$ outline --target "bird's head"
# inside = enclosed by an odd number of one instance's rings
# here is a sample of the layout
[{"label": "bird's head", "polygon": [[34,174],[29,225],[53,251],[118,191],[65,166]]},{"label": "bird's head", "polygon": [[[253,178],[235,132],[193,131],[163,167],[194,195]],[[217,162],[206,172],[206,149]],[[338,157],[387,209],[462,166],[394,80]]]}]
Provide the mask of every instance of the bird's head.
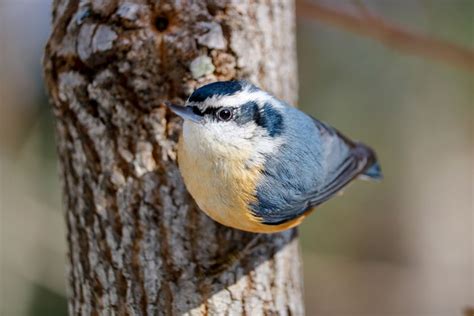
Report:
[{"label": "bird's head", "polygon": [[255,150],[264,153],[275,147],[284,129],[282,110],[285,106],[282,102],[264,91],[245,81],[226,81],[210,83],[197,89],[187,100],[185,106],[180,106],[168,104],[169,109],[184,119],[183,136],[185,142],[196,142],[201,146],[210,146],[210,150],[225,154],[230,151],[237,150]]}]

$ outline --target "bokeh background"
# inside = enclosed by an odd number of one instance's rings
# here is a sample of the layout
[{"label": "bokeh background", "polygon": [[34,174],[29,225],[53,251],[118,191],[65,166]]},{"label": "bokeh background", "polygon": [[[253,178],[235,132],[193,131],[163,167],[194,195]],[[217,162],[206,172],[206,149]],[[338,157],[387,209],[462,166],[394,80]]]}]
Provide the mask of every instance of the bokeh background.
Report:
[{"label": "bokeh background", "polygon": [[[321,22],[299,19],[297,32],[300,88],[300,107],[356,139],[362,140],[376,148],[386,176],[382,183],[360,182],[346,190],[343,198],[335,198],[321,208],[301,226],[306,306],[307,315],[467,315],[467,308],[474,305],[474,219],[473,215],[474,139],[474,78],[473,73],[418,56],[408,55],[348,31],[343,31]],[[50,29],[50,0],[0,0],[0,191],[1,225],[0,315],[66,315],[64,269],[66,247],[52,118],[43,87],[40,62],[43,48]],[[365,0],[365,5],[379,15],[408,29],[474,49],[474,0]],[[361,1],[338,1],[351,6]]]}]

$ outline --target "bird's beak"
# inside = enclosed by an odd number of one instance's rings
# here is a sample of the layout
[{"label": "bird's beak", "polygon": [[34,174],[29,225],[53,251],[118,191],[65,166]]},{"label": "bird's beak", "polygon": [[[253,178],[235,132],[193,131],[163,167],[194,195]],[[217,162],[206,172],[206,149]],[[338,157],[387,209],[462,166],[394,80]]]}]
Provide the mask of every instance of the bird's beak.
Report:
[{"label": "bird's beak", "polygon": [[172,111],[177,115],[186,120],[189,120],[196,123],[200,123],[202,122],[204,117],[195,113],[194,113],[192,108],[188,106],[181,106],[173,104],[168,102],[164,102],[165,105]]}]

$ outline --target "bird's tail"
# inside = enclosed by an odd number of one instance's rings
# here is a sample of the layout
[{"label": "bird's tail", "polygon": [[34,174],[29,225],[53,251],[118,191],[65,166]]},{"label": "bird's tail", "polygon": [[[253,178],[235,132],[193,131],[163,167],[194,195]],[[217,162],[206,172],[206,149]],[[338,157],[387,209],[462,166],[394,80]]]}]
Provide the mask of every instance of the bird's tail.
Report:
[{"label": "bird's tail", "polygon": [[383,178],[382,170],[381,169],[380,165],[377,161],[374,163],[362,174],[363,176],[373,180],[382,180]]},{"label": "bird's tail", "polygon": [[359,143],[357,143],[357,145],[358,149],[364,151],[367,158],[367,165],[365,169],[360,175],[359,177],[363,179],[372,180],[382,180],[383,178],[382,170],[375,153],[371,148],[363,144]]}]

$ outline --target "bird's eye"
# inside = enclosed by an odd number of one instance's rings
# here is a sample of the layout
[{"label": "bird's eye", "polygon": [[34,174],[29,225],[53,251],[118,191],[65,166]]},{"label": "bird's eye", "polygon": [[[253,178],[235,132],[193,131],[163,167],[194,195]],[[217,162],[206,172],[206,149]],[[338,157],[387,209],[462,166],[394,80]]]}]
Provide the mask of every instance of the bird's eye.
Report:
[{"label": "bird's eye", "polygon": [[219,120],[224,121],[229,121],[232,117],[232,110],[228,108],[221,108],[216,114]]}]

